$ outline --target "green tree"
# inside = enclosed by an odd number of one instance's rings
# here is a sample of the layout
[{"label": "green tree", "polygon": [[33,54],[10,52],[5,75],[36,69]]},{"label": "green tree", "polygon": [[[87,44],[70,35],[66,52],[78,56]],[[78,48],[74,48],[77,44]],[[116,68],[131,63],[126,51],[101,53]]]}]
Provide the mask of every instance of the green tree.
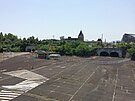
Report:
[{"label": "green tree", "polygon": [[89,56],[90,49],[88,45],[84,43],[81,43],[76,49],[76,55],[81,56]]},{"label": "green tree", "polygon": [[130,55],[131,55],[135,54],[135,46],[130,46],[132,47],[127,50]]}]

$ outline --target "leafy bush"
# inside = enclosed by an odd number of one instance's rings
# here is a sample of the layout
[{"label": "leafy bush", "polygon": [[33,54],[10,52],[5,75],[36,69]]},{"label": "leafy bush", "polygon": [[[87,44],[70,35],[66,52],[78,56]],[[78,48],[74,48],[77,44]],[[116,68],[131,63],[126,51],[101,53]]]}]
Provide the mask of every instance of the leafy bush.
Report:
[{"label": "leafy bush", "polygon": [[15,48],[11,48],[10,51],[13,52],[20,52],[20,47],[13,47]]},{"label": "leafy bush", "polygon": [[133,56],[131,55],[135,54],[135,46],[133,46],[127,50],[130,55]]},{"label": "leafy bush", "polygon": [[89,47],[88,44],[83,43],[79,45],[76,49],[76,55],[79,56],[86,57],[94,55],[96,51],[95,48]]},{"label": "leafy bush", "polygon": [[1,44],[0,47],[0,52],[3,52],[3,48]]}]

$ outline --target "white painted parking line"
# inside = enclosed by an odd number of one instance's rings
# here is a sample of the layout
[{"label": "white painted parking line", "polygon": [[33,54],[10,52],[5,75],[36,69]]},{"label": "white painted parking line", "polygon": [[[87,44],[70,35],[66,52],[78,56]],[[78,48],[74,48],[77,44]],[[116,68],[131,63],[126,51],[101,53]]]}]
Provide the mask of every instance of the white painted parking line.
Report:
[{"label": "white painted parking line", "polygon": [[14,98],[18,96],[12,95],[6,94],[8,95],[4,94],[1,94],[0,97],[7,97]]},{"label": "white painted parking line", "polygon": [[47,78],[33,72],[26,70],[19,70],[15,71],[7,72],[3,73],[4,74],[10,75],[16,77],[29,80],[43,80],[41,79],[46,80],[47,80]]},{"label": "white painted parking line", "polygon": [[9,101],[17,97],[22,94],[27,92],[32,89],[40,85],[48,80],[49,80],[49,79],[33,72],[26,70],[16,70],[18,71],[14,71],[3,73],[4,74],[13,76],[24,79],[27,79],[19,83],[14,85],[10,85],[2,86],[3,89],[7,89],[5,90],[1,90],[0,93],[0,101],[4,101],[5,100]]},{"label": "white painted parking line", "polygon": [[8,90],[10,91],[6,90],[1,90],[0,93],[0,101],[10,101],[10,100],[15,98],[24,93],[25,92],[19,92],[21,91],[17,92],[19,91],[12,91]]},{"label": "white painted parking line", "polygon": [[[15,95],[18,97],[19,96],[24,93],[25,93],[30,90],[40,85],[48,80],[49,80],[49,79],[33,72],[34,71],[36,71],[44,68],[48,66],[43,66],[43,67],[36,69],[31,70],[33,71],[24,70],[20,70],[8,72],[3,73],[3,74],[10,75],[12,75],[9,77],[5,79],[8,79],[14,77],[12,76],[16,77],[24,79],[27,79],[15,85],[10,85],[2,86],[3,88],[4,89],[0,91],[1,93],[5,92],[12,93],[16,93]],[[10,97],[7,96],[5,97],[0,98],[0,101],[10,101]],[[51,78],[52,78],[58,75],[68,69],[66,68],[62,68],[65,69],[61,71],[55,75],[52,76]],[[70,68],[74,66],[76,66],[76,64],[73,64]],[[17,97],[12,98],[11,100],[15,98]],[[79,65],[78,62],[77,64]],[[9,95],[11,94],[6,94]],[[5,89],[7,90],[4,90]]]},{"label": "white painted parking line", "polygon": [[7,70],[8,69],[4,69],[0,71],[1,72],[6,72]]},{"label": "white painted parking line", "polygon": [[80,90],[86,83],[95,73],[99,67],[100,66],[96,67],[95,71],[93,71],[83,83],[76,91],[71,97],[68,101],[72,101],[72,100],[74,97]]},{"label": "white painted parking line", "polygon": [[115,81],[115,85],[113,94],[112,101],[115,101],[116,90],[118,79],[118,67],[117,69],[116,77]]},{"label": "white painted parking line", "polygon": [[48,66],[44,66],[31,70],[32,72],[42,69],[47,67]]},{"label": "white painted parking line", "polygon": [[1,90],[0,95],[5,94],[10,95],[8,94],[13,95],[20,95],[24,92],[17,91],[13,91]]},{"label": "white painted parking line", "polygon": [[1,92],[13,92],[11,91],[1,90]]},{"label": "white painted parking line", "polygon": [[9,92],[0,92],[0,96],[3,95],[7,94],[8,95],[21,95],[21,94]]},{"label": "white painted parking line", "polygon": [[[9,101],[19,96],[19,95],[22,95],[20,93],[15,93],[15,92],[14,93],[11,93],[11,92],[2,92],[2,91],[0,92],[0,101]],[[23,93],[22,93],[23,94]]]},{"label": "white painted parking line", "polygon": [[3,101],[10,101],[8,100],[0,100]]},{"label": "white painted parking line", "polygon": [[61,67],[59,67],[63,69],[67,67],[65,66]]},{"label": "white painted parking line", "polygon": [[6,97],[0,97],[0,99],[6,100],[10,100],[14,98]]},{"label": "white painted parking line", "polygon": [[16,90],[26,92],[36,87],[46,81],[36,81],[24,80],[26,81],[22,81],[22,82],[15,85],[1,86],[4,88],[9,89],[13,90],[11,89]]}]

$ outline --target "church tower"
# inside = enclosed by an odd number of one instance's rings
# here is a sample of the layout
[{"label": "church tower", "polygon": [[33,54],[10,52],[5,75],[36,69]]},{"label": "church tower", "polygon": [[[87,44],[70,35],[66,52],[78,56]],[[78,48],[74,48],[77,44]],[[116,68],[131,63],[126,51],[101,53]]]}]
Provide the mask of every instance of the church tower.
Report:
[{"label": "church tower", "polygon": [[84,36],[82,32],[82,30],[81,30],[78,36],[78,40],[83,41],[84,41]]}]

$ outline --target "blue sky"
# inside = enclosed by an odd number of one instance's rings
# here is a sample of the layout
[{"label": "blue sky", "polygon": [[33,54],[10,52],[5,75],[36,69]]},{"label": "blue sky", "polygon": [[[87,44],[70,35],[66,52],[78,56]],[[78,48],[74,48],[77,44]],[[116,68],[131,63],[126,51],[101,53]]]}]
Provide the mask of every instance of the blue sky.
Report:
[{"label": "blue sky", "polygon": [[67,36],[76,37],[77,37],[80,30],[82,30],[84,34],[85,38],[85,40],[97,40],[98,37],[99,39],[103,33],[105,40],[105,37],[107,41],[120,40],[121,40],[123,34],[126,33],[135,33],[135,0],[0,0],[1,9],[0,10],[1,15],[0,16],[0,32],[7,33],[12,33],[22,38],[24,37],[29,38],[27,37],[33,36],[37,37],[40,39],[49,39],[53,38],[53,36],[58,39],[61,36],[69,37]]}]

